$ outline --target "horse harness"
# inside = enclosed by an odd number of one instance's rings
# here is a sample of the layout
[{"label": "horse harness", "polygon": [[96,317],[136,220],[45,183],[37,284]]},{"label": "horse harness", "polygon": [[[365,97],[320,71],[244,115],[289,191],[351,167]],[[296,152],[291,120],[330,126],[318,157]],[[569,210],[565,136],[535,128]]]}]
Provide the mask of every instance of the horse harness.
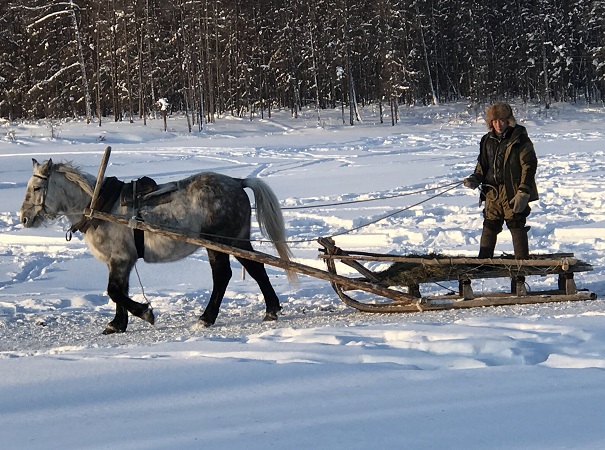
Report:
[{"label": "horse harness", "polygon": [[35,177],[45,181],[44,189],[44,193],[42,197],[42,202],[38,205],[31,204],[33,205],[31,206],[40,206],[41,210],[48,216],[48,212],[46,206],[46,197],[48,186],[48,177],[46,176],[41,175],[37,174],[34,174],[33,177]]},{"label": "horse harness", "polygon": [[[118,199],[121,206],[125,206],[132,209],[134,219],[141,220],[139,209],[152,194],[157,192],[158,197],[173,191],[175,189],[163,190],[158,190],[158,184],[150,177],[145,176],[127,183],[121,181],[115,177],[107,177],[102,184],[98,197],[90,208],[102,212],[109,212]],[[88,217],[84,217],[79,221],[71,226],[68,232],[69,237],[75,230],[84,233],[91,227],[96,228],[102,220],[94,219]],[[144,232],[134,227],[133,232],[134,241],[138,258],[144,258]]]}]

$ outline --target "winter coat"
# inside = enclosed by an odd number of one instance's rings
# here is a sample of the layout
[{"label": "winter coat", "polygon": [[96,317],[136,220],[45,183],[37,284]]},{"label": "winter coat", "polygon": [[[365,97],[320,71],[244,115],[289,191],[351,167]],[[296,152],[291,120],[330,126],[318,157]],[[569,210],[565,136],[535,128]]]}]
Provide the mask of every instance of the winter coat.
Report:
[{"label": "winter coat", "polygon": [[[494,180],[501,178],[501,183],[505,185],[508,202],[512,200],[519,189],[530,194],[529,202],[539,199],[535,178],[537,167],[537,159],[533,144],[528,135],[526,128],[520,125],[507,129],[503,138],[499,139],[493,130],[482,137],[480,145],[480,152],[474,175],[478,181],[485,185],[492,185],[501,184]],[[499,149],[504,151],[503,157],[498,155]]]}]

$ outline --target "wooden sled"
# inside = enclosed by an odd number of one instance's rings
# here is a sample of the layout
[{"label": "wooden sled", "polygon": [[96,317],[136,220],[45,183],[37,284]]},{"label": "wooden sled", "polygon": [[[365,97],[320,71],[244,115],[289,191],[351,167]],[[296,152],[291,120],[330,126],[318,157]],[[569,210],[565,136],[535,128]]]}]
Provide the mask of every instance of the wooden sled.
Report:
[{"label": "wooden sled", "polygon": [[[543,255],[532,255],[526,260],[516,260],[512,257],[482,259],[470,257],[455,257],[436,255],[403,256],[341,250],[331,238],[320,238],[319,242],[323,247],[323,252],[319,257],[325,260],[329,272],[336,275],[336,261],[341,262],[358,271],[364,278],[358,279],[389,290],[394,286],[407,288],[407,299],[390,299],[380,298],[367,302],[355,300],[344,291],[350,290],[345,286],[332,282],[333,288],[344,303],[361,311],[383,313],[410,312],[521,304],[589,300],[596,299],[596,295],[590,291],[577,289],[574,278],[574,273],[592,271],[592,266],[586,262],[576,259],[572,253],[562,253]],[[474,295],[471,285],[472,280],[483,278],[504,278],[511,278],[511,292]],[[440,281],[458,281],[458,292],[441,296],[425,297],[420,294],[420,284]],[[558,284],[557,289],[546,291],[528,292],[525,285],[525,276],[544,275],[558,275]],[[361,261],[372,262],[388,262],[392,265],[386,270],[375,272],[363,265]]]}]

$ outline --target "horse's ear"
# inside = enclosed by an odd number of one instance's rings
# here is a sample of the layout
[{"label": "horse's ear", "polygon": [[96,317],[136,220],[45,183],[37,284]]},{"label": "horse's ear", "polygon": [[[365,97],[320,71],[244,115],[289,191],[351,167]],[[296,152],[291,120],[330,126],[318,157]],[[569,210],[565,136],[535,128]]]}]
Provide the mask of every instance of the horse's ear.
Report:
[{"label": "horse's ear", "polygon": [[37,164],[39,169],[41,174],[48,177],[50,175],[52,166],[53,164],[52,159],[49,159],[49,160],[45,162],[41,165]]}]

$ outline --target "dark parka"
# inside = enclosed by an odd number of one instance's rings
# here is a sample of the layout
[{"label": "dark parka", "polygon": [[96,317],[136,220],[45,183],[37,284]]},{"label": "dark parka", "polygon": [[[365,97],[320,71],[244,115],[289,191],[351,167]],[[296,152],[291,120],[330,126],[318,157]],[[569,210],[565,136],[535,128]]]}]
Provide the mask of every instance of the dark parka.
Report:
[{"label": "dark parka", "polygon": [[[506,131],[505,136],[510,133],[504,152],[503,159],[500,159],[500,164],[497,163],[497,153],[500,141],[493,130],[483,136],[480,145],[480,152],[474,174],[477,180],[483,184],[494,185],[495,172],[501,172],[502,181],[505,186],[507,199],[510,203],[519,189],[530,194],[529,202],[539,199],[535,178],[537,166],[537,159],[533,144],[528,135],[526,128],[519,124]],[[501,170],[496,169],[496,165],[502,165]]]}]

